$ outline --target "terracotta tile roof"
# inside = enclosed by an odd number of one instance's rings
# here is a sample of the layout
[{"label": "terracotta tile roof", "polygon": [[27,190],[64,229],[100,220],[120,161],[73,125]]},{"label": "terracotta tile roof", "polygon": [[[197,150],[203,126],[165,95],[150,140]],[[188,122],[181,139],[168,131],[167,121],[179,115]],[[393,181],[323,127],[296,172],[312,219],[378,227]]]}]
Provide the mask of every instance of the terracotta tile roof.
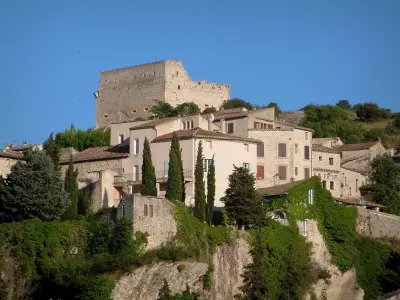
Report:
[{"label": "terracotta tile roof", "polygon": [[278,185],[270,187],[260,188],[256,189],[258,193],[262,195],[263,196],[275,196],[280,195],[287,192],[294,187],[304,182],[309,179],[305,179],[303,180],[295,181],[280,185]]},{"label": "terracotta tile roof", "polygon": [[362,175],[367,176],[368,176],[368,171],[370,166],[369,159],[368,157],[359,158],[359,159],[357,163],[357,166],[355,167],[348,166],[344,164],[341,164],[341,168],[347,170],[362,174]]},{"label": "terracotta tile roof", "polygon": [[[251,114],[257,112],[270,109],[271,108],[265,108],[254,110],[245,110],[242,108],[237,108],[235,109],[228,109],[220,111],[213,113],[214,117],[214,121],[217,121],[223,119],[231,119],[242,118],[246,117]],[[212,113],[207,113],[202,115],[203,117],[207,118]]]},{"label": "terracotta tile roof", "polygon": [[335,146],[334,149],[338,151],[353,151],[366,150],[379,143],[381,142],[378,140],[374,141],[355,144],[346,144],[338,146]]},{"label": "terracotta tile roof", "polygon": [[254,143],[258,143],[262,141],[254,139],[243,137],[241,137],[229,134],[225,134],[218,132],[211,131],[202,129],[197,127],[189,130],[182,130],[171,132],[167,134],[159,136],[151,142],[161,142],[168,141],[172,139],[174,132],[177,136],[180,139],[203,138],[222,140],[240,141]]},{"label": "terracotta tile roof", "polygon": [[[103,160],[115,159],[124,158],[129,156],[129,148],[125,146],[122,147],[118,146],[107,146],[103,147],[97,147],[89,148],[73,155],[73,160],[75,163],[78,162],[90,161]],[[69,156],[68,159],[60,162],[61,164],[65,164],[69,163]]]},{"label": "terracotta tile roof", "polygon": [[249,128],[248,131],[294,131],[294,128],[288,129],[282,129],[278,128],[280,129],[274,128]]},{"label": "terracotta tile roof", "polygon": [[312,139],[312,143],[315,144],[321,145],[326,142],[333,141],[338,141],[341,139],[337,137],[329,137],[327,138],[314,138]]},{"label": "terracotta tile roof", "polygon": [[336,150],[337,149],[325,147],[318,144],[313,144],[312,147],[312,151],[319,152],[329,153],[340,154],[340,151]]},{"label": "terracotta tile roof", "polygon": [[24,155],[23,154],[19,152],[15,152],[10,150],[4,150],[0,151],[0,157],[7,158],[9,158],[18,160],[22,160]]},{"label": "terracotta tile roof", "polygon": [[165,118],[155,119],[145,123],[134,126],[129,129],[133,130],[149,128],[154,128],[155,126],[170,122],[171,121],[173,121],[178,119],[181,117],[169,117]]},{"label": "terracotta tile roof", "polygon": [[[338,198],[334,197],[333,199],[344,204],[355,205],[357,206],[361,206],[360,199],[361,198]],[[372,207],[377,207],[384,208],[385,206],[369,201],[368,201],[364,199],[363,204],[363,206]]]},{"label": "terracotta tile roof", "polygon": [[295,125],[299,125],[304,118],[305,114],[304,111],[282,111],[279,117],[289,123]]}]

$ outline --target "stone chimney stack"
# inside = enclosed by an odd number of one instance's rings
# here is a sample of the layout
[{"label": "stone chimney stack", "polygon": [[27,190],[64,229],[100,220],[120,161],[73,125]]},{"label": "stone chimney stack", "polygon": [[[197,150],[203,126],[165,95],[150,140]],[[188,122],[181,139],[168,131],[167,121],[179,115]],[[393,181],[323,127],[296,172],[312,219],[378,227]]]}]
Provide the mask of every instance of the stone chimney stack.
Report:
[{"label": "stone chimney stack", "polygon": [[24,139],[23,144],[23,145],[27,145],[27,143]]},{"label": "stone chimney stack", "polygon": [[10,147],[9,143],[7,142],[5,145],[5,149],[9,149]]}]

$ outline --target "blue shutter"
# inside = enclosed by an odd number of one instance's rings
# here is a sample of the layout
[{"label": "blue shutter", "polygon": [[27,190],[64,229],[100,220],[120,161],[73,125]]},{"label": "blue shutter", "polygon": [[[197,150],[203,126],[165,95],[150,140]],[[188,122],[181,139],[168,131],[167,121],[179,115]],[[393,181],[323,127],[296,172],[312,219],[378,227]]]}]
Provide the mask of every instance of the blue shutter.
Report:
[{"label": "blue shutter", "polygon": [[167,178],[168,176],[169,165],[169,161],[167,160],[165,160],[164,163],[164,178]]}]

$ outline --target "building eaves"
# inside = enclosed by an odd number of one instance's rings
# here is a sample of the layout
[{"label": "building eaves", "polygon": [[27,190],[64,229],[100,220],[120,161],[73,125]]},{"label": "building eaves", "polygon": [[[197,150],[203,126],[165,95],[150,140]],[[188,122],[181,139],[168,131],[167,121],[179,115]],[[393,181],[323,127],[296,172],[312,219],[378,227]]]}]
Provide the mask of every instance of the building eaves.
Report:
[{"label": "building eaves", "polygon": [[211,131],[203,129],[197,127],[192,129],[186,130],[181,130],[175,131],[156,137],[151,143],[170,141],[175,133],[177,135],[178,139],[182,140],[186,139],[199,138],[219,140],[238,141],[242,142],[255,143],[259,143],[262,141],[255,139],[242,137],[229,134],[225,134],[218,132]]},{"label": "building eaves", "polygon": [[175,120],[179,119],[181,117],[169,117],[165,118],[155,119],[148,122],[131,127],[130,130],[134,130],[150,128],[154,128],[159,125],[174,121]]},{"label": "building eaves", "polygon": [[[72,158],[74,163],[91,161],[119,159],[129,157],[129,146],[105,146],[103,147],[92,147],[72,155]],[[70,159],[71,158],[64,158],[64,160],[60,161],[60,164],[68,164]]]},{"label": "building eaves", "polygon": [[367,150],[379,143],[381,142],[378,140],[376,141],[369,142],[354,144],[346,144],[333,147],[335,150],[340,151],[352,151]]},{"label": "building eaves", "polygon": [[276,196],[281,195],[287,192],[294,187],[308,180],[309,179],[305,179],[303,180],[295,181],[284,184],[269,187],[261,188],[257,188],[256,191],[263,196]]},{"label": "building eaves", "polygon": [[384,208],[385,206],[369,201],[365,200],[364,200],[362,205],[361,202],[359,198],[338,198],[334,197],[333,199],[344,204],[359,206],[375,207]]},{"label": "building eaves", "polygon": [[24,156],[23,154],[19,152],[15,152],[10,150],[1,150],[0,153],[0,157],[13,159],[18,160],[23,160]]},{"label": "building eaves", "polygon": [[340,154],[340,151],[335,150],[334,148],[330,148],[322,146],[318,144],[313,144],[312,147],[312,151],[318,152],[329,153],[336,154]]}]

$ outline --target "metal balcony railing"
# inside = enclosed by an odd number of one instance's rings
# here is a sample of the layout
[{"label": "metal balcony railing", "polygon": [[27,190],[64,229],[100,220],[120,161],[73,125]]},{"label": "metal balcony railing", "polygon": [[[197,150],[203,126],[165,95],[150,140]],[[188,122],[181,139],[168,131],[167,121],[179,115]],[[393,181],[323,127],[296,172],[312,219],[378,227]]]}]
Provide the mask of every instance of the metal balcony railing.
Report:
[{"label": "metal balcony railing", "polygon": [[[114,184],[118,185],[125,184],[141,184],[142,180],[142,173],[132,173],[130,174],[123,174],[114,176]],[[155,172],[157,182],[167,182],[168,180],[168,170],[161,170]],[[183,170],[185,181],[191,181],[192,177],[192,171],[190,170]]]}]

